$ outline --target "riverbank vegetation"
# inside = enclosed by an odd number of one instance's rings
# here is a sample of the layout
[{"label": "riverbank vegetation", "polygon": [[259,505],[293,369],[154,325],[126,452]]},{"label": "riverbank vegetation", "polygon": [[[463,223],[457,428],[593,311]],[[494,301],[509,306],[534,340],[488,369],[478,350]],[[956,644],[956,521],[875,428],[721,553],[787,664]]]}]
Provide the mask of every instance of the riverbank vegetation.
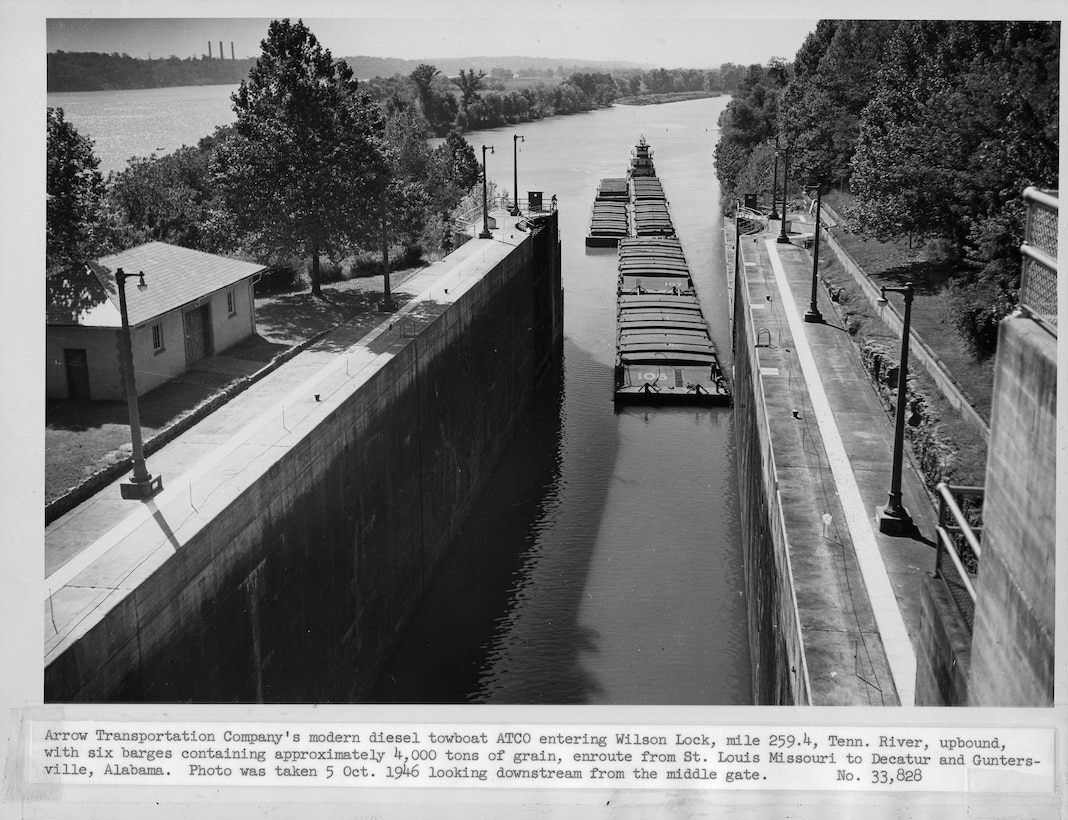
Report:
[{"label": "riverbank vegetation", "polygon": [[46,88],[49,93],[142,89],[241,83],[255,62],[254,58],[237,60],[203,57],[181,59],[175,56],[153,59],[134,58],[124,53],[75,52],[57,51],[46,54]]},{"label": "riverbank vegetation", "polygon": [[841,192],[841,211],[852,232],[873,243],[897,243],[911,251],[898,267],[901,274],[940,278],[951,308],[942,319],[960,334],[977,358],[987,358],[995,351],[998,321],[1016,305],[1025,212],[1020,193],[1028,184],[1047,189],[1058,188],[1059,23],[1051,22],[924,21],[822,21],[806,40],[791,63],[776,60],[767,66],[752,66],[720,118],[721,138],[714,157],[726,209],[747,193],[770,205],[775,167],[789,160],[789,195],[796,196],[803,185],[819,182]]},{"label": "riverbank vegetation", "polygon": [[[711,70],[617,68],[610,72],[527,66],[522,76],[510,68],[461,68],[451,78],[431,64],[419,63],[408,74],[360,81],[345,60],[335,60],[301,21],[273,21],[259,57],[254,61],[196,60],[139,61],[124,55],[49,54],[49,81],[76,71],[86,79],[108,77],[105,88],[138,87],[200,81],[241,82],[233,98],[236,122],[168,155],[132,158],[125,169],[102,180],[91,142],[64,121],[62,109],[48,110],[48,270],[50,275],[104,254],[155,240],[214,253],[237,254],[271,266],[275,280],[307,279],[318,294],[324,277],[365,275],[376,257],[388,293],[388,272],[452,248],[452,219],[481,180],[481,168],[462,132],[510,125],[607,106],[619,101],[659,101],[733,91],[746,69],[729,63]],[[221,63],[241,76],[202,76],[199,69]],[[180,66],[164,78],[160,65]]]},{"label": "riverbank vegetation", "polygon": [[728,63],[717,69],[702,70],[688,69],[621,69],[610,71],[574,71],[560,78],[520,77],[509,69],[497,68],[489,72],[472,67],[460,70],[457,76],[447,77],[433,65],[421,64],[407,76],[377,77],[364,83],[364,89],[381,103],[391,99],[418,105],[432,133],[441,136],[456,127],[462,131],[488,129],[538,120],[548,117],[585,112],[615,104],[653,104],[733,92],[744,76],[744,68]]},{"label": "riverbank vegetation", "polygon": [[318,294],[324,270],[364,269],[368,253],[379,255],[381,274],[440,249],[452,212],[481,179],[473,148],[457,133],[451,132],[433,149],[425,118],[416,107],[397,97],[379,103],[358,84],[343,61],[335,61],[301,22],[272,22],[262,54],[234,96],[235,123],[173,153],[132,160],[126,169],[102,181],[91,143],[64,120],[62,110],[48,110],[48,273],[62,282],[65,269],[113,251],[156,240],[215,253],[233,254],[268,264],[284,278],[306,275]]}]

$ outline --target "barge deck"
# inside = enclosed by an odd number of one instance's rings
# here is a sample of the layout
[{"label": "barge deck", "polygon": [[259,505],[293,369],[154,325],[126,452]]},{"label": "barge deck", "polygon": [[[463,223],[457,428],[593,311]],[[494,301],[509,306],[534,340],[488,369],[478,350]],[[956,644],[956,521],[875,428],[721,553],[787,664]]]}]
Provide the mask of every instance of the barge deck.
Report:
[{"label": "barge deck", "polygon": [[636,148],[628,179],[634,229],[627,238],[618,239],[617,322],[614,396],[617,403],[672,404],[729,404],[730,394],[684,253],[675,231],[663,187],[655,173],[651,150],[643,137]]}]

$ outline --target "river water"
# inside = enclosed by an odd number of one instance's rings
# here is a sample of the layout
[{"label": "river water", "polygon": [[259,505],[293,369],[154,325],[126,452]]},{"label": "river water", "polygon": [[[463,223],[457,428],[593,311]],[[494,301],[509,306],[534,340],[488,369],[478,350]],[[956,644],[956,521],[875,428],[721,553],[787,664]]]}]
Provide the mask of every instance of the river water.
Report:
[{"label": "river water", "polygon": [[[718,117],[726,97],[653,106],[615,108],[522,125],[518,157],[519,193],[536,190],[559,198],[565,313],[564,358],[559,379],[546,386],[510,443],[371,697],[372,701],[551,704],[741,704],[752,703],[732,418],[730,408],[615,409],[612,401],[616,251],[584,248],[589,210],[600,178],[624,175],[632,148],[642,134],[647,138],[725,368],[730,370],[726,279],[713,157]],[[165,152],[195,141],[231,119],[228,85],[198,88],[48,95],[48,105],[62,105],[79,131],[93,139],[104,171],[121,169],[129,156]],[[496,148],[487,158],[488,176],[504,189],[513,188],[513,129],[468,133],[479,157],[482,144]]]},{"label": "river water", "polygon": [[[624,175],[632,148],[642,134],[650,142],[678,231],[726,367],[730,349],[718,190],[712,165],[717,120],[726,98],[643,107],[621,107],[522,125],[518,159],[520,196],[533,189],[559,199],[565,305],[564,364],[560,390],[546,390],[503,458],[373,696],[382,701],[599,704],[738,704],[751,702],[732,414],[729,409],[615,409],[612,402],[616,249],[590,250],[583,245],[590,207],[600,178]],[[513,129],[467,134],[480,157],[482,144],[495,146],[487,159],[488,175],[503,188],[512,189]]]}]

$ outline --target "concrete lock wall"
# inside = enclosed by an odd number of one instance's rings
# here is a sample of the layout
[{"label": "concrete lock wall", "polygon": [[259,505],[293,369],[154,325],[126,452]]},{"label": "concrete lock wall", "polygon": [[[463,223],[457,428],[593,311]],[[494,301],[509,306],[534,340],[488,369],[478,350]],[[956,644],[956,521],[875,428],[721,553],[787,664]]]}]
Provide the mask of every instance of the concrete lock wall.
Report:
[{"label": "concrete lock wall", "polygon": [[427,584],[563,339],[558,237],[555,214],[423,330],[362,387],[283,456],[192,540],[45,669],[47,701],[339,701],[359,699],[373,684],[378,669]]},{"label": "concrete lock wall", "polygon": [[794,603],[793,577],[789,565],[787,537],[782,516],[782,500],[778,493],[773,450],[755,350],[757,342],[751,316],[749,295],[743,272],[745,267],[739,266],[734,283],[734,410],[737,441],[742,536],[754,700],[759,705],[808,704],[809,696],[803,673],[804,653]]},{"label": "concrete lock wall", "polygon": [[923,578],[921,593],[920,633],[917,642],[917,664],[915,706],[960,706],[968,703],[968,675],[971,663],[971,637],[966,624],[942,578]]},{"label": "concrete lock wall", "polygon": [[1053,694],[1056,513],[1055,459],[1056,455],[1057,339],[1028,317],[1015,317],[1002,321],[999,336],[983,516],[984,528],[978,581],[969,688],[970,705],[1052,705]]}]

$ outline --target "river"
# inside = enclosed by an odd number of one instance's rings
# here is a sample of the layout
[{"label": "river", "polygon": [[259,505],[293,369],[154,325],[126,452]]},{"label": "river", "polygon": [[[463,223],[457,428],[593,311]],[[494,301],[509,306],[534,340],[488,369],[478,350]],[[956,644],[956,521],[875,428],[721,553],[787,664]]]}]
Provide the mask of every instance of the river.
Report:
[{"label": "river", "polygon": [[[657,168],[724,366],[729,369],[727,289],[713,155],[718,117],[728,97],[641,107],[624,106],[521,125],[518,159],[519,190],[558,196],[565,305],[564,359],[559,380],[546,386],[508,447],[373,693],[374,701],[552,704],[744,704],[752,702],[742,563],[732,413],[727,408],[616,409],[613,404],[615,250],[590,250],[583,246],[589,211],[600,178],[624,175],[633,146],[643,134],[654,149]],[[190,144],[230,119],[228,85],[201,88],[47,95],[49,105],[62,105],[79,131],[94,140],[105,171],[121,169],[125,158]],[[488,176],[504,189],[512,189],[514,129],[468,133],[479,157],[482,144],[495,146],[487,158]]]}]

